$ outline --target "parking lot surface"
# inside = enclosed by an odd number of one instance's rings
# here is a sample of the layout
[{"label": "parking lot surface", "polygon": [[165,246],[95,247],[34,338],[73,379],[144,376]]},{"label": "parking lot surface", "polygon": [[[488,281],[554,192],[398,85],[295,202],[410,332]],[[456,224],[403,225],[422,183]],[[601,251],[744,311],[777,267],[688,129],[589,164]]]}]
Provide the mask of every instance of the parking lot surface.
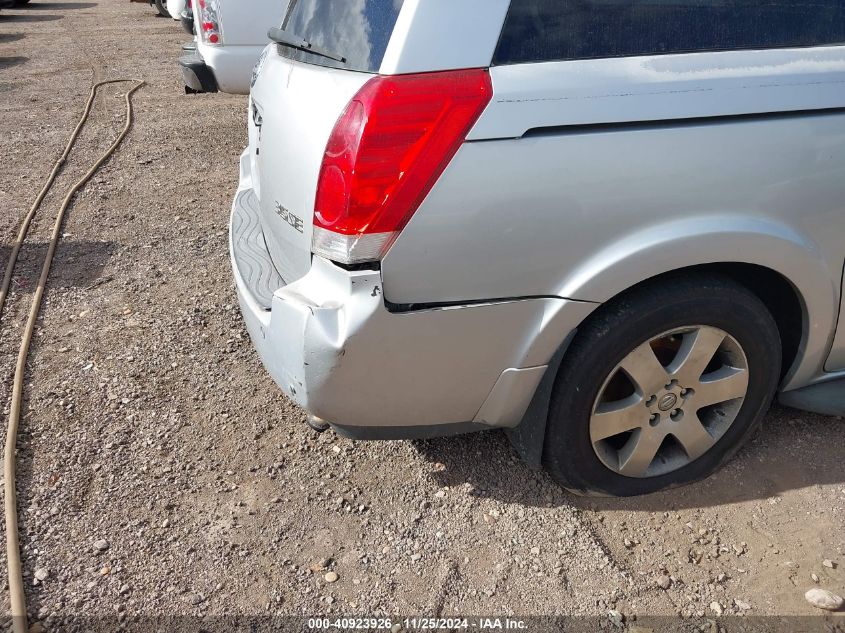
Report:
[{"label": "parking lot surface", "polygon": [[[148,84],[135,97],[136,125],[116,154],[77,197],[65,225],[30,361],[19,460],[20,526],[31,619],[48,628],[78,617],[119,619],[163,615],[577,615],[606,619],[672,615],[676,629],[703,618],[819,614],[803,598],[813,585],[845,592],[845,425],[842,420],[775,407],[760,436],[718,475],[698,485],[628,500],[575,497],[522,464],[502,432],[420,442],[356,442],[309,430],[302,411],[283,397],[263,370],[242,326],[228,263],[227,226],[240,153],[246,142],[246,97],[221,94],[185,96],[175,62],[186,36],[175,21],[157,17],[152,8],[119,0],[83,2],[33,0],[30,7],[0,11],[0,265],[4,265],[17,228],[76,123],[93,80],[122,77],[144,79]],[[15,276],[14,291],[0,325],[0,401],[5,421],[20,333],[56,209],[66,190],[113,139],[122,126],[124,84],[104,88],[78,145],[39,214]]]}]

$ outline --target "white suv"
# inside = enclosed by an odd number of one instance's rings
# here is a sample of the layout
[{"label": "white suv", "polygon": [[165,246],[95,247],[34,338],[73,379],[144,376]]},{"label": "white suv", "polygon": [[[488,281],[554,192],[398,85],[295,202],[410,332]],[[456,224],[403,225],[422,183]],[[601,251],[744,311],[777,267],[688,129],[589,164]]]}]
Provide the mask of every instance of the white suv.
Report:
[{"label": "white suv", "polygon": [[267,42],[267,32],[269,28],[280,24],[288,5],[288,0],[250,0],[246,3],[242,0],[192,0],[194,21],[195,47],[187,49],[179,60],[187,93],[220,91],[245,94],[249,92],[251,71]]},{"label": "white suv", "polygon": [[420,437],[505,427],[528,461],[545,466],[570,489],[606,494],[637,494],[696,480],[716,470],[756,431],[775,393],[792,406],[845,415],[845,322],[840,318],[845,242],[845,6],[844,0],[751,0],[724,2],[680,0],[296,0],[259,65],[250,103],[249,146],[241,158],[241,182],[232,209],[231,253],[243,316],[261,359],[286,394],[341,433],[360,438]]}]

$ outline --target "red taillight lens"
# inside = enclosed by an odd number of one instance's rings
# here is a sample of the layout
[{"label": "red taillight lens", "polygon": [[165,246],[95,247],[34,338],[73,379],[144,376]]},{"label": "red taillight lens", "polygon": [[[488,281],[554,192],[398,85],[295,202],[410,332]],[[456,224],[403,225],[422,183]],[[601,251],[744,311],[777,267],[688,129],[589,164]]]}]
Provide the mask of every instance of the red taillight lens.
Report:
[{"label": "red taillight lens", "polygon": [[204,43],[214,45],[222,43],[222,35],[218,15],[218,0],[197,0],[195,7],[198,15],[200,28],[200,36]]},{"label": "red taillight lens", "polygon": [[379,259],[409,220],[465,139],[467,134],[493,96],[489,73],[484,68],[413,75],[373,77],[352,99],[335,125],[327,144],[319,177],[315,203],[313,253],[344,263],[354,263]]}]

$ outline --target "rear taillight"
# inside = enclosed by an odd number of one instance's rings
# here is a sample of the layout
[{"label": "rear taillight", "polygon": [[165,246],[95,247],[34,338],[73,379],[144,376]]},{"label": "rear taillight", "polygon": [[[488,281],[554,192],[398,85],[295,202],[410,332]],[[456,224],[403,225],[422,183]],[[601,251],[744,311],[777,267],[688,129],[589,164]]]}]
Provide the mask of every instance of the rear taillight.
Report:
[{"label": "rear taillight", "polygon": [[219,19],[218,4],[218,0],[196,0],[196,9],[197,11],[200,35],[204,43],[215,45],[222,43],[222,33]]},{"label": "rear taillight", "polygon": [[493,96],[489,73],[483,68],[412,75],[378,76],[368,81],[349,103],[335,125],[327,144],[319,176],[315,204],[312,250],[315,254],[346,264],[379,260],[410,219],[465,139],[469,131]]}]

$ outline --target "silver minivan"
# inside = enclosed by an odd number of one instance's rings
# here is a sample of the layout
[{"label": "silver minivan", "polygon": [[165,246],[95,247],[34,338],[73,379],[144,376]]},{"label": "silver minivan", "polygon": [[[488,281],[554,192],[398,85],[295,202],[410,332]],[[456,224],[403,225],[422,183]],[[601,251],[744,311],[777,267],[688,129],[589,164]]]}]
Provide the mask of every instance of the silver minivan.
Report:
[{"label": "silver minivan", "polygon": [[309,412],[311,420],[354,438],[414,438],[504,427],[527,462],[545,466],[567,488],[584,493],[633,495],[691,482],[714,472],[755,432],[776,393],[791,406],[840,415],[845,407],[845,325],[839,327],[845,249],[845,0],[349,0],[294,0],[253,73],[247,150],[243,153],[231,224],[231,257],[244,320],[264,364],[281,389]]}]

